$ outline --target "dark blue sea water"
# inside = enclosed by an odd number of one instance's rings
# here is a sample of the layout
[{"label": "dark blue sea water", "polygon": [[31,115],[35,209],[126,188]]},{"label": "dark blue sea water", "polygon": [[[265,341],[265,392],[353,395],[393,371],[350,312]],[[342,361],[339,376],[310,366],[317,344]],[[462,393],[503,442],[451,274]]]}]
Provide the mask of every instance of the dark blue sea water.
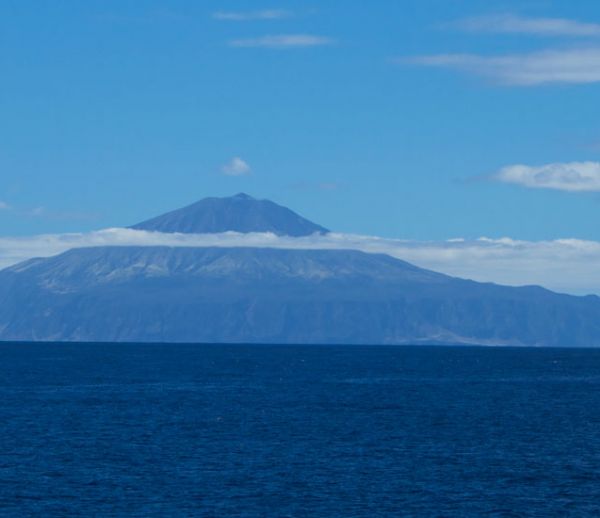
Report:
[{"label": "dark blue sea water", "polygon": [[578,516],[600,514],[600,350],[385,347],[335,347],[49,344],[1,344],[0,353],[0,514],[10,516],[412,516]]}]

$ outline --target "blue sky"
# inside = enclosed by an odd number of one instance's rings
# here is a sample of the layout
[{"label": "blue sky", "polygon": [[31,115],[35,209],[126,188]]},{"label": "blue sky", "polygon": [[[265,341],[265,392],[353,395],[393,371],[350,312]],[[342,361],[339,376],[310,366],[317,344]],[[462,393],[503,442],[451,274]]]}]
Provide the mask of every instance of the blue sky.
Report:
[{"label": "blue sky", "polygon": [[526,240],[569,238],[600,240],[600,5],[597,0],[559,1],[468,1],[429,0],[377,1],[177,1],[56,1],[4,0],[0,2],[0,235],[30,235],[51,232],[83,231],[131,224],[206,196],[225,196],[242,191],[287,205],[320,224],[339,231],[420,240],[509,236]]}]

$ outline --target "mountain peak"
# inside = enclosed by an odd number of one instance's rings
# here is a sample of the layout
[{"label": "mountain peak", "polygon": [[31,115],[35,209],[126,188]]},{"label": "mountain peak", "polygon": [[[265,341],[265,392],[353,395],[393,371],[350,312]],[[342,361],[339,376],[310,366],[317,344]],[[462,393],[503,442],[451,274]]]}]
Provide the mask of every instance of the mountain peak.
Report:
[{"label": "mountain peak", "polygon": [[243,200],[254,200],[255,198],[245,193],[241,192],[237,194],[233,196],[232,195],[232,199]]},{"label": "mountain peak", "polygon": [[268,200],[259,200],[245,193],[239,193],[233,196],[222,198],[211,197],[203,199],[186,207],[172,211],[132,226],[132,229],[173,233],[217,233],[231,231],[244,233],[255,232],[271,232],[277,235],[288,235],[294,237],[306,236],[316,233],[328,233],[327,229],[304,218],[287,208]]}]

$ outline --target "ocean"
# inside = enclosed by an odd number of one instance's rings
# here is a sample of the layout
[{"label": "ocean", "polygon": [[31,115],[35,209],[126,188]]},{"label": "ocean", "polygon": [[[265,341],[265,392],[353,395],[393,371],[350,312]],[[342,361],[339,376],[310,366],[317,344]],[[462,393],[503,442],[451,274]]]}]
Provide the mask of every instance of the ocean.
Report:
[{"label": "ocean", "polygon": [[0,343],[0,515],[5,516],[420,516],[580,516],[600,514],[600,349],[563,349],[439,347],[82,344],[24,344]]}]

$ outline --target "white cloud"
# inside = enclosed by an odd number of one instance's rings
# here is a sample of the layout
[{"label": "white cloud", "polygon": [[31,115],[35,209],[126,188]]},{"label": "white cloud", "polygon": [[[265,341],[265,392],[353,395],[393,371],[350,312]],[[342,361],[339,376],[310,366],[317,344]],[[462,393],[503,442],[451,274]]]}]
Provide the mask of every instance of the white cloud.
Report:
[{"label": "white cloud", "polygon": [[521,285],[538,284],[557,291],[577,294],[600,293],[600,242],[569,239],[537,242],[482,238],[475,240],[456,239],[445,241],[408,241],[356,235],[341,234],[315,235],[301,238],[279,237],[269,233],[242,234],[231,232],[220,234],[168,234],[117,228],[82,234],[45,235],[22,238],[0,238],[0,267],[5,267],[33,257],[48,257],[76,247],[112,246],[261,247],[296,249],[353,249],[371,253],[384,253],[426,268],[456,276],[484,282],[494,282],[509,285]]},{"label": "white cloud", "polygon": [[226,164],[222,166],[221,170],[222,174],[230,176],[241,176],[250,174],[251,168],[247,162],[242,159],[238,157],[233,157],[231,161]]},{"label": "white cloud", "polygon": [[233,40],[228,43],[231,47],[250,48],[255,47],[264,48],[282,49],[293,48],[299,48],[329,45],[335,42],[330,38],[321,36],[306,34],[290,34],[286,35],[270,35],[254,38]]},{"label": "white cloud", "polygon": [[514,165],[504,167],[496,174],[492,178],[502,182],[516,184],[531,188],[550,189],[574,192],[595,192],[600,191],[600,162],[572,162],[570,163],[553,163],[540,166]]},{"label": "white cloud", "polygon": [[453,68],[485,77],[502,84],[520,86],[529,86],[552,83],[578,84],[600,82],[600,48],[588,48],[586,49],[553,50],[523,54],[515,54],[499,56],[486,56],[471,54],[447,54],[429,55],[398,59],[397,63],[412,64],[432,67]]},{"label": "white cloud", "polygon": [[281,9],[265,9],[262,10],[246,12],[218,11],[212,14],[214,19],[226,21],[238,21],[261,20],[271,20],[291,17],[293,14],[289,11]]},{"label": "white cloud", "polygon": [[10,205],[8,203],[1,201],[0,202],[0,210],[7,210],[11,209]]},{"label": "white cloud", "polygon": [[579,37],[600,36],[600,24],[594,23],[587,23],[561,18],[536,18],[524,17],[512,14],[491,15],[472,17],[460,21],[457,25],[463,29],[475,32],[527,34],[543,36],[570,36]]}]

